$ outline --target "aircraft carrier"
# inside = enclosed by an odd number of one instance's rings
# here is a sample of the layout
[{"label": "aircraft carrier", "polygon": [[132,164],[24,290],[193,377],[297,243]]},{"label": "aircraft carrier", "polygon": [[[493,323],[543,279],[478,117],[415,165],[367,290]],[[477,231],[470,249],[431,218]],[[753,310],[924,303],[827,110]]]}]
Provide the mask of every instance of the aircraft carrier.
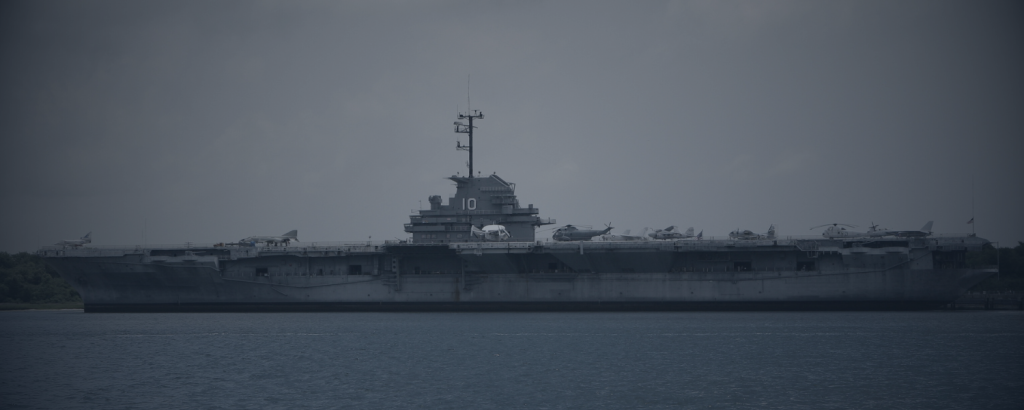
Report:
[{"label": "aircraft carrier", "polygon": [[[37,252],[82,295],[86,312],[133,311],[270,311],[313,310],[360,311],[697,310],[892,310],[941,308],[996,271],[994,267],[977,265],[974,255],[991,246],[987,240],[971,235],[947,235],[797,238],[755,235],[749,238],[607,241],[577,240],[553,241],[536,239],[536,228],[556,222],[539,216],[539,208],[520,205],[514,185],[495,175],[473,175],[472,155],[473,121],[484,118],[477,110],[458,116],[470,123],[455,122],[456,132],[469,134],[469,145],[457,145],[470,153],[468,176],[451,175],[457,191],[445,203],[439,195],[429,197],[430,207],[410,216],[404,230],[411,235],[407,240],[343,243],[291,243],[291,237],[206,245],[100,247],[78,243],[44,247]],[[484,227],[498,226],[508,235],[491,237]]]}]

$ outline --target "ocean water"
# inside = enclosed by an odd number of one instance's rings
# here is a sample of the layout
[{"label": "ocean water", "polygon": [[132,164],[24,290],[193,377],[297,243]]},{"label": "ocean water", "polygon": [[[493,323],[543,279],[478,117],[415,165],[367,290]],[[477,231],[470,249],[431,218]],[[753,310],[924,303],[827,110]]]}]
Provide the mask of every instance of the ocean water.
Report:
[{"label": "ocean water", "polygon": [[1024,311],[937,312],[696,312],[580,313],[329,313],[85,314],[80,311],[0,312],[0,408],[122,409],[215,408],[414,408],[447,409],[490,408],[557,409],[685,408],[754,409],[787,408],[826,409],[1024,409]]}]

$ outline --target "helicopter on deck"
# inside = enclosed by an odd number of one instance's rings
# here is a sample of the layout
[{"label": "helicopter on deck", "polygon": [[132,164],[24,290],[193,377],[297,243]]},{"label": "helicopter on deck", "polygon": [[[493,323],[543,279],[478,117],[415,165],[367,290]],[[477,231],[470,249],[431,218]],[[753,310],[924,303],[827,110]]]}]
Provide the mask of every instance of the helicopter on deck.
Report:
[{"label": "helicopter on deck", "polygon": [[553,235],[552,238],[557,241],[586,241],[591,239],[596,236],[608,234],[613,228],[608,224],[604,230],[589,230],[580,229],[572,225],[567,225],[556,230]]},{"label": "helicopter on deck", "polygon": [[[852,228],[856,228],[856,225],[837,223],[832,223],[830,224],[825,224],[809,228],[812,230],[827,226],[828,228],[823,231],[822,236],[829,239],[840,238],[863,237],[869,236],[869,233],[865,232],[858,232],[847,230],[846,227]],[[872,229],[878,226],[874,225]]]}]

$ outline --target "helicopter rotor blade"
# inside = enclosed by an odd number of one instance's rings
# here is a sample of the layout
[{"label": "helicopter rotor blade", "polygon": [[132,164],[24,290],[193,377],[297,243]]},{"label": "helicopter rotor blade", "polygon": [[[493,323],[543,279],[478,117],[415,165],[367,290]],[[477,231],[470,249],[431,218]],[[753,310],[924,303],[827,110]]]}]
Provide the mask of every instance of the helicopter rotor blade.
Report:
[{"label": "helicopter rotor blade", "polygon": [[851,227],[849,228],[854,228],[858,227],[856,225],[840,223],[828,223],[830,224],[825,224],[816,226],[810,228],[811,230],[823,227],[830,226],[836,227],[841,225],[842,226]]}]

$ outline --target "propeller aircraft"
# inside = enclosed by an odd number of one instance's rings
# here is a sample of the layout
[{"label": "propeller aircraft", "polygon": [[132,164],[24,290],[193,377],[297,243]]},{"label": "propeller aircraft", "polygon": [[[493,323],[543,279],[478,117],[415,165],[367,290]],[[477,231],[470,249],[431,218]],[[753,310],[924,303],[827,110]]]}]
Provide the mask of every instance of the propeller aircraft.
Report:
[{"label": "propeller aircraft", "polygon": [[648,228],[645,228],[639,236],[630,235],[630,230],[626,229],[623,233],[618,235],[614,234],[604,234],[594,238],[596,241],[599,237],[601,241],[645,241],[648,239],[644,235]]},{"label": "propeller aircraft", "polygon": [[647,235],[656,240],[669,240],[693,238],[695,237],[702,238],[702,232],[695,236],[693,227],[690,227],[684,234],[676,230],[674,225],[662,230],[660,229]]},{"label": "propeller aircraft", "polygon": [[776,233],[774,225],[771,225],[766,233],[762,234],[753,232],[749,230],[742,230],[738,229],[734,231],[729,233],[729,238],[735,240],[757,240],[766,239],[770,240],[776,238]]},{"label": "propeller aircraft", "polygon": [[505,241],[511,238],[511,234],[507,231],[505,227],[501,225],[488,225],[481,228],[476,228],[476,226],[471,226],[471,236],[480,238],[485,241]]}]

